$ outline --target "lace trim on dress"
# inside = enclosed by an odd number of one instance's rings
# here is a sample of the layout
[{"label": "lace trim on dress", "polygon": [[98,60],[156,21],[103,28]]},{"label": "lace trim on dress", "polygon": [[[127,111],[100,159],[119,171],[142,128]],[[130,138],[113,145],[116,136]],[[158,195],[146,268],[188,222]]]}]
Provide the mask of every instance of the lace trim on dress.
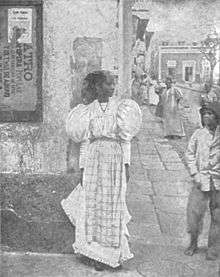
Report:
[{"label": "lace trim on dress", "polygon": [[134,255],[132,253],[126,257],[121,258],[120,256],[118,262],[113,262],[112,263],[111,258],[106,258],[102,256],[102,257],[90,250],[86,249],[86,247],[82,246],[75,246],[74,244],[72,245],[75,253],[76,254],[78,253],[102,263],[110,266],[114,268],[120,266],[123,262],[128,260],[129,259],[133,258]]}]

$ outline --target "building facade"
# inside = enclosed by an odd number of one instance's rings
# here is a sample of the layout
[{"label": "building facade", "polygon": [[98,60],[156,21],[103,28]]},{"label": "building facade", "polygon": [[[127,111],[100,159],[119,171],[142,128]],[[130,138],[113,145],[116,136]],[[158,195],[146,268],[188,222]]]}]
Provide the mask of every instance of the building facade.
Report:
[{"label": "building facade", "polygon": [[159,79],[164,79],[168,76],[171,76],[176,82],[183,83],[199,83],[204,82],[208,80],[210,71],[209,64],[200,51],[200,47],[196,45],[169,45],[167,42],[166,45],[159,45],[159,58],[158,73]]}]

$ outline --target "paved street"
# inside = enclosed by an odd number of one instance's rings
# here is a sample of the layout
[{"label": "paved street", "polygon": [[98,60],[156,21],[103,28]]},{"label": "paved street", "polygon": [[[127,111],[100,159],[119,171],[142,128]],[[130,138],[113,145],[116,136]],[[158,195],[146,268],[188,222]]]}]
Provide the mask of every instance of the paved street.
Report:
[{"label": "paved street", "polygon": [[[219,262],[207,262],[205,259],[205,246],[207,242],[207,223],[200,240],[201,251],[192,257],[188,257],[183,254],[184,248],[188,243],[188,237],[186,233],[186,208],[187,198],[191,185],[187,171],[177,153],[165,138],[163,138],[161,125],[157,120],[150,112],[148,106],[143,106],[143,125],[139,134],[133,142],[132,148],[131,178],[128,186],[127,201],[128,206],[132,219],[128,226],[131,236],[131,248],[135,255],[133,259],[124,264],[123,270],[117,272],[113,271],[97,272],[93,269],[80,263],[74,255],[33,255],[18,253],[8,253],[3,255],[3,277],[26,276],[42,277],[47,276],[59,277],[74,276],[118,276],[122,277],[126,276],[167,277],[177,276],[220,277],[220,267]],[[210,222],[208,213],[206,217],[206,222]]]}]

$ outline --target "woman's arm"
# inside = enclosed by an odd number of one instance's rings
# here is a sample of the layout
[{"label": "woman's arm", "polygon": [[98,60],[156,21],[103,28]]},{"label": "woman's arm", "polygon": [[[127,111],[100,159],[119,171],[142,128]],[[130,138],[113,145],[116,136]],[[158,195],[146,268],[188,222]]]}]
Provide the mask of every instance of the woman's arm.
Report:
[{"label": "woman's arm", "polygon": [[89,144],[89,140],[85,140],[87,141],[83,141],[80,145],[80,154],[79,159],[80,175],[80,182],[82,186],[83,184],[83,177],[84,169],[87,157],[87,149]]},{"label": "woman's arm", "polygon": [[123,161],[125,166],[126,182],[128,182],[130,178],[130,171],[129,173],[130,163],[131,147],[130,141],[124,141],[120,144],[122,145],[123,157]]}]

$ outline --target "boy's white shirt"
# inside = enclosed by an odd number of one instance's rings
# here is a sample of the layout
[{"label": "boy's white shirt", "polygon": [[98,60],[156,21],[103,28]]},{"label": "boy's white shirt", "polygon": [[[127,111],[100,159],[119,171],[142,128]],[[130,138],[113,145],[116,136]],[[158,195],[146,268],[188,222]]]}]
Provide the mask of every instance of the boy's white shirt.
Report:
[{"label": "boy's white shirt", "polygon": [[208,129],[204,127],[196,130],[189,141],[186,153],[186,158],[189,170],[191,175],[198,174],[197,179],[199,178],[201,185],[201,191],[210,191],[210,177],[212,177],[214,186],[216,190],[220,190],[220,126],[218,126],[215,132],[214,137]]}]

